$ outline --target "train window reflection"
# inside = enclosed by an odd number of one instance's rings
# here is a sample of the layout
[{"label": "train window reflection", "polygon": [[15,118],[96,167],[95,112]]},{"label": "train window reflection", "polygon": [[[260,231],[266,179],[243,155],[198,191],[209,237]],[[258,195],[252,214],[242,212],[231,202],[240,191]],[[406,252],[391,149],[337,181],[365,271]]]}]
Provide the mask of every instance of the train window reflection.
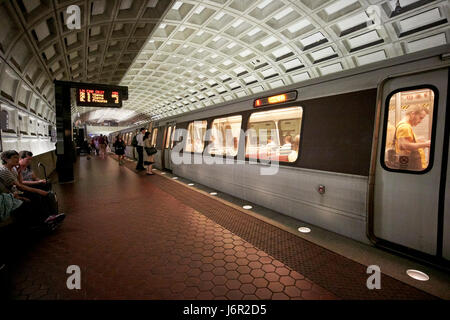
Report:
[{"label": "train window reflection", "polygon": [[299,107],[292,107],[289,108],[253,113],[250,117],[247,134],[246,157],[252,159],[260,159],[291,163],[296,161],[298,157],[303,108]]},{"label": "train window reflection", "polygon": [[429,165],[430,155],[430,151],[435,94],[433,90],[427,88],[408,91],[399,92],[392,96],[389,102],[388,109],[388,120],[385,134],[386,138],[385,149],[385,165],[391,169],[413,171],[418,172],[426,170]]},{"label": "train window reflection", "polygon": [[152,134],[151,139],[151,143],[152,147],[156,147],[157,139],[158,132],[158,128],[154,128]]},{"label": "train window reflection", "polygon": [[207,125],[207,121],[205,120],[203,121],[195,121],[190,123],[188,127],[187,137],[186,142],[185,151],[188,152],[202,153],[204,148],[204,144]]},{"label": "train window reflection", "polygon": [[176,130],[176,126],[173,126],[172,132],[170,145],[170,149],[173,149],[174,145],[175,135]]},{"label": "train window reflection", "polygon": [[167,130],[166,138],[165,149],[169,149],[170,144],[172,136],[172,127],[169,126],[167,129]]},{"label": "train window reflection", "polygon": [[242,120],[242,115],[225,118],[217,119],[213,122],[212,126],[211,135],[211,142],[209,146],[209,153],[212,155],[217,155],[236,156],[238,152],[239,139]]}]

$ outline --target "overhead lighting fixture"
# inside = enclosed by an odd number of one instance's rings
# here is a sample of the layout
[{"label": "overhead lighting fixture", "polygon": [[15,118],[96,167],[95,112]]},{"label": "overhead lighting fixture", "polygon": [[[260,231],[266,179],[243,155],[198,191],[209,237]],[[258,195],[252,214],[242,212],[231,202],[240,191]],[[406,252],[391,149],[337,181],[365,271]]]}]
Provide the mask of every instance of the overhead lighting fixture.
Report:
[{"label": "overhead lighting fixture", "polygon": [[310,233],[311,231],[311,229],[306,227],[302,227],[298,228],[298,231],[301,233]]}]

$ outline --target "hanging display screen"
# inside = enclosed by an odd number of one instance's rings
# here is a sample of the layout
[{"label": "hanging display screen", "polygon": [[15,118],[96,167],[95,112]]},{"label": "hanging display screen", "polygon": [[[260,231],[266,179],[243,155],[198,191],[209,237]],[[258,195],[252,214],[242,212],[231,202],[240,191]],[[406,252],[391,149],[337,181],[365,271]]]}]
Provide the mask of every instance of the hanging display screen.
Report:
[{"label": "hanging display screen", "polygon": [[264,107],[265,106],[278,104],[287,102],[294,101],[297,99],[297,91],[292,91],[294,92],[290,92],[273,96],[269,97],[261,98],[254,101],[254,108]]},{"label": "hanging display screen", "polygon": [[111,107],[122,108],[122,95],[121,91],[116,88],[109,88],[105,87],[97,88],[92,87],[88,88],[76,88],[77,106],[94,107]]}]

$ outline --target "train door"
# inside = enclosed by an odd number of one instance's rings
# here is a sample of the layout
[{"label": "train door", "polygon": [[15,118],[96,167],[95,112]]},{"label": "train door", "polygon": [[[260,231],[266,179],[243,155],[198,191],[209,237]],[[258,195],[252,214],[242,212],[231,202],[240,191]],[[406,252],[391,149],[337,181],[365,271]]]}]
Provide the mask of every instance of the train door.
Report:
[{"label": "train door", "polygon": [[172,169],[171,157],[171,153],[173,142],[173,137],[175,129],[175,126],[170,125],[166,127],[164,135],[163,148],[163,170],[167,170],[171,171]]},{"label": "train door", "polygon": [[[378,150],[373,191],[372,216],[369,216],[369,235],[376,243],[389,248],[426,259],[450,260],[450,243],[448,227],[450,223],[448,176],[448,120],[447,110],[448,68],[392,78],[386,81],[383,87]],[[444,229],[446,223],[448,229]]]}]

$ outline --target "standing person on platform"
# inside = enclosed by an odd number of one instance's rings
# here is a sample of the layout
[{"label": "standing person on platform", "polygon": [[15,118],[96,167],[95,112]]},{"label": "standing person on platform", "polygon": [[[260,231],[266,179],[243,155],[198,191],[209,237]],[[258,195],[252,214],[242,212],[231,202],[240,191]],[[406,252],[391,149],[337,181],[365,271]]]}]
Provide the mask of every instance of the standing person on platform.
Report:
[{"label": "standing person on platform", "polygon": [[144,144],[145,156],[144,165],[147,165],[147,175],[154,175],[152,171],[152,166],[154,162],[153,158],[153,154],[149,154],[148,151],[152,146],[150,136],[150,132],[146,132],[144,136]]},{"label": "standing person on platform", "polygon": [[120,135],[119,134],[116,138],[116,140],[114,143],[115,153],[118,157],[119,163],[119,165],[122,165],[124,162],[124,158],[126,146]]},{"label": "standing person on platform", "polygon": [[95,153],[98,157],[99,153],[99,137],[95,137],[94,140],[95,149]]},{"label": "standing person on platform", "polygon": [[106,142],[105,137],[101,134],[98,140],[99,147],[100,151],[100,155],[102,159],[105,159],[106,149]]},{"label": "standing person on platform", "polygon": [[139,133],[136,138],[137,141],[137,145],[136,149],[138,153],[138,163],[136,169],[137,171],[141,171],[145,170],[144,166],[143,165],[144,142],[143,140],[145,132],[146,131],[145,128],[141,128]]}]

